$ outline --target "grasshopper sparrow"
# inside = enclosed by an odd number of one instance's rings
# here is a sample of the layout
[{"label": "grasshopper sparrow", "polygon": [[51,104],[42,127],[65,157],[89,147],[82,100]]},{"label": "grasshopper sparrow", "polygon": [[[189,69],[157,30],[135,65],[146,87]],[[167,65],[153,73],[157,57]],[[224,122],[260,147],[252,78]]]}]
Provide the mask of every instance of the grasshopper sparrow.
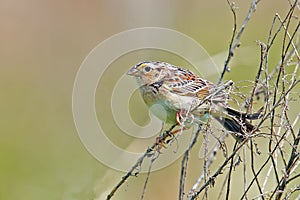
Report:
[{"label": "grasshopper sparrow", "polygon": [[[127,74],[136,78],[142,96],[144,101],[148,107],[152,107],[154,105],[159,105],[158,109],[154,109],[153,112],[157,117],[166,122],[172,124],[177,123],[182,125],[205,122],[209,116],[213,117],[228,130],[229,130],[236,139],[241,139],[245,138],[245,134],[250,133],[254,128],[254,126],[246,120],[248,119],[258,119],[257,115],[249,115],[242,113],[227,106],[228,94],[223,91],[217,91],[221,87],[201,78],[197,75],[189,70],[178,67],[165,62],[157,62],[159,61],[148,62],[148,61],[139,63],[130,69]],[[203,101],[205,99],[208,101]]]}]

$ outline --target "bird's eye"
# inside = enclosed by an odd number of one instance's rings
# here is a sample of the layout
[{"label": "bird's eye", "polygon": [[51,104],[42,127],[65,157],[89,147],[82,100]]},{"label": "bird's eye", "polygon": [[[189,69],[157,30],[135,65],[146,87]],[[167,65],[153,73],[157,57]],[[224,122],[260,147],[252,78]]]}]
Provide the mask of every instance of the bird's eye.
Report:
[{"label": "bird's eye", "polygon": [[152,69],[148,66],[147,66],[144,68],[145,72],[150,72],[151,70]]}]

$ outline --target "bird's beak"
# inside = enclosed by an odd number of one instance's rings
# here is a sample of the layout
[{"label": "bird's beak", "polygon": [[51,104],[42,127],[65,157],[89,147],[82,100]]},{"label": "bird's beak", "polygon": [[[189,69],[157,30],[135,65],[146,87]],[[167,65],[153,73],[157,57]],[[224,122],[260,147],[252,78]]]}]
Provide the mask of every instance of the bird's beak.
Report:
[{"label": "bird's beak", "polygon": [[138,70],[134,67],[130,69],[127,73],[127,75],[133,76],[137,76],[137,74]]}]

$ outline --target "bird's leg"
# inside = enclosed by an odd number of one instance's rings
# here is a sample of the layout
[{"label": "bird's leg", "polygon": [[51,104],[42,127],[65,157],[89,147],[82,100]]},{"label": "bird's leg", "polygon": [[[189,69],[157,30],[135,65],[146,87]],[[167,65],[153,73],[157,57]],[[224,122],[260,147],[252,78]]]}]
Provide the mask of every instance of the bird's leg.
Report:
[{"label": "bird's leg", "polygon": [[167,131],[166,133],[166,137],[162,138],[160,137],[162,136],[157,137],[156,140],[155,145],[156,143],[157,149],[159,152],[162,147],[166,148],[165,144],[168,144],[174,138],[177,133],[181,132],[190,128],[190,126],[186,126],[185,124],[189,124],[193,123],[194,119],[194,116],[186,110],[184,109],[180,109],[176,114],[176,121],[180,128],[176,130],[172,131]]},{"label": "bird's leg", "polygon": [[179,110],[176,114],[176,120],[178,124],[179,125],[183,127],[186,125],[183,125],[187,122],[188,124],[192,124],[194,120],[194,118],[193,114],[189,113],[187,110],[183,109]]},{"label": "bird's leg", "polygon": [[165,144],[167,144],[171,141],[172,141],[173,138],[175,138],[175,134],[177,134],[179,132],[189,129],[189,127],[180,127],[179,129],[172,131],[166,131],[166,137],[162,138],[160,137],[162,136],[160,136],[156,138],[156,142],[155,143],[157,147],[156,150],[161,151],[159,150],[163,147],[166,148]]},{"label": "bird's leg", "polygon": [[179,110],[176,114],[176,119],[177,123],[181,126],[184,125],[182,123],[184,120],[186,116],[184,118],[183,114],[184,116],[186,111],[184,110]]}]

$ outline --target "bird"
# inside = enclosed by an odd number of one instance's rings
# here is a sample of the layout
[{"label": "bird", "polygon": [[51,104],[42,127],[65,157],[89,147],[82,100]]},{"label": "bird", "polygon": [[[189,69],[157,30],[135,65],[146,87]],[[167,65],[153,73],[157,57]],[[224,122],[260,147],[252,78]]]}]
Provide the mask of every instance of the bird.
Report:
[{"label": "bird", "polygon": [[154,106],[157,109],[152,109],[153,114],[161,120],[169,124],[177,124],[188,127],[189,125],[197,123],[206,123],[211,116],[215,119],[239,141],[243,140],[256,128],[248,120],[259,119],[259,113],[251,114],[244,113],[232,108],[227,105],[229,97],[228,93],[223,90],[220,86],[202,78],[190,70],[173,65],[166,62],[156,61],[143,61],[132,67],[127,73],[127,75],[135,77],[142,97],[146,105],[150,108]]}]

